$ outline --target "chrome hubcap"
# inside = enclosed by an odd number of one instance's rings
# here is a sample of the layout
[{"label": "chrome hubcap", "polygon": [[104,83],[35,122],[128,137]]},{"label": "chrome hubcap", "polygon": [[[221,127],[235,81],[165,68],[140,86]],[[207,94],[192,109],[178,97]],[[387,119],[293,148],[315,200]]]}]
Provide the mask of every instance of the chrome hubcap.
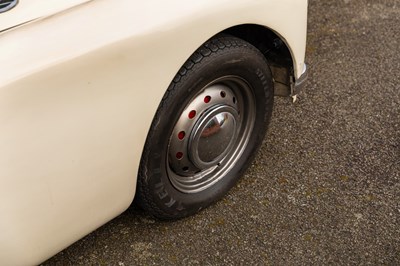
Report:
[{"label": "chrome hubcap", "polygon": [[200,169],[217,164],[230,151],[235,135],[238,116],[235,109],[224,106],[217,106],[216,108],[212,108],[208,115],[207,113],[204,118],[200,118],[200,120],[194,129],[193,136],[189,143],[189,155],[195,165]]},{"label": "chrome hubcap", "polygon": [[254,97],[247,83],[238,77],[225,77],[214,82],[201,91],[186,107],[178,119],[170,138],[168,150],[168,175],[171,182],[179,191],[186,193],[196,193],[209,187],[222,178],[233,166],[242,153],[247,143],[255,118]]}]

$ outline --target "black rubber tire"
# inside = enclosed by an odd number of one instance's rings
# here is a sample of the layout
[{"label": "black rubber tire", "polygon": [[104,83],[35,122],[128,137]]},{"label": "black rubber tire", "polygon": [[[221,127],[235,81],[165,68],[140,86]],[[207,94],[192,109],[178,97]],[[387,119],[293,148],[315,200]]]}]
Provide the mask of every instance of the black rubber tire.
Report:
[{"label": "black rubber tire", "polygon": [[[264,56],[252,45],[240,39],[229,36],[219,36],[208,41],[197,50],[186,62],[181,68],[167,90],[157,111],[148,134],[140,165],[135,202],[150,214],[161,219],[178,219],[194,214],[224,196],[227,192],[237,181],[250,164],[263,140],[272,113],[273,101],[273,84],[270,70]],[[167,151],[170,136],[176,122],[188,102],[211,81],[225,75],[236,75],[245,80],[250,86],[255,97],[256,109],[255,122],[248,142],[240,158],[225,176],[210,187],[197,193],[184,193],[176,189],[170,182],[167,171]]]}]

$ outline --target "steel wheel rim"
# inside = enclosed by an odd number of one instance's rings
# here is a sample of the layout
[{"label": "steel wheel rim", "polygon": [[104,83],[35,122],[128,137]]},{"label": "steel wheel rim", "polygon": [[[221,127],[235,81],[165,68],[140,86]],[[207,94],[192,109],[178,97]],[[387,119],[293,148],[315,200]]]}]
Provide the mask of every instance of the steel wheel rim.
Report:
[{"label": "steel wheel rim", "polygon": [[213,81],[206,86],[194,97],[188,103],[179,117],[170,136],[167,154],[167,171],[169,180],[176,189],[184,193],[197,193],[210,187],[222,179],[235,165],[243,153],[248,143],[254,125],[256,114],[254,95],[250,86],[245,80],[237,76],[225,76]]}]

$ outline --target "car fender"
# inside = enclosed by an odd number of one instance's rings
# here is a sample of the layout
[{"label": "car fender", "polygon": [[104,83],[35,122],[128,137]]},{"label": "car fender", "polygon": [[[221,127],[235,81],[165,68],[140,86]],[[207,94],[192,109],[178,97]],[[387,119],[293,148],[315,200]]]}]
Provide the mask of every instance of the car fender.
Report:
[{"label": "car fender", "polygon": [[119,1],[95,0],[52,16],[44,17],[26,25],[3,32],[0,36],[0,61],[3,66],[0,81],[0,214],[0,265],[36,264],[51,256],[124,211],[131,203],[135,193],[136,177],[142,151],[150,124],[160,102],[169,84],[182,64],[201,44],[214,35],[232,26],[251,23],[265,26],[278,33],[290,48],[294,63],[295,76],[299,77],[303,71],[305,43],[307,1],[298,0],[204,1],[187,2],[182,0],[160,1],[153,0],[143,1],[123,0]]}]

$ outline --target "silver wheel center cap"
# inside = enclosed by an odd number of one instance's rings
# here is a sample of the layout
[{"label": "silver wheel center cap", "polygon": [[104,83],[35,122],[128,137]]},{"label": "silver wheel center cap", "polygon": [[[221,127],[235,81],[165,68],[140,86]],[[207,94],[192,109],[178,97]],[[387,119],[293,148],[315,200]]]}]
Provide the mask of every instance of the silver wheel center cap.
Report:
[{"label": "silver wheel center cap", "polygon": [[194,164],[201,169],[212,166],[216,166],[229,152],[236,137],[236,128],[238,115],[236,110],[234,108],[227,106],[220,106],[213,109],[207,113],[201,118],[197,122],[192,133],[189,148],[189,156]]}]

